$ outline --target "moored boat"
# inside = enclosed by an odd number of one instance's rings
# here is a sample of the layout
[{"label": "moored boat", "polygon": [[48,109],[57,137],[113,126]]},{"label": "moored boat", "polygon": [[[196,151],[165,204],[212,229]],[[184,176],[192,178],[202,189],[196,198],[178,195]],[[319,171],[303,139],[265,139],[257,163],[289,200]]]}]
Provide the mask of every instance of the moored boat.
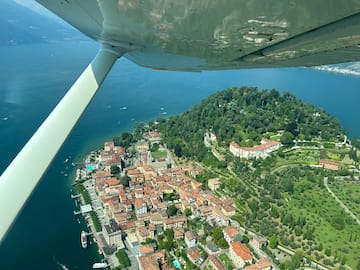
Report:
[{"label": "moored boat", "polygon": [[87,248],[87,233],[84,231],[82,231],[81,234],[81,242],[82,248],[85,248],[83,249]]},{"label": "moored boat", "polygon": [[108,265],[108,264],[104,262],[100,262],[98,263],[94,263],[92,267],[94,269],[103,269],[109,266]]}]

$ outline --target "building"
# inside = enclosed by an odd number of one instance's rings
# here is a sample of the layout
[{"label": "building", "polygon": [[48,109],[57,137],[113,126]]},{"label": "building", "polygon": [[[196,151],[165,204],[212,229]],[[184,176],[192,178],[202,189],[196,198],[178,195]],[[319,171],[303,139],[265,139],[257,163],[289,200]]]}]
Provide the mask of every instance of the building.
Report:
[{"label": "building", "polygon": [[325,160],[323,159],[319,161],[319,165],[326,169],[333,170],[337,170],[343,167],[343,164],[341,163],[329,160]]},{"label": "building", "polygon": [[104,149],[105,151],[109,151],[113,150],[115,146],[113,141],[107,141],[109,142],[104,142]]},{"label": "building", "polygon": [[166,255],[164,251],[160,251],[152,254],[141,256],[139,258],[139,269],[142,270],[163,270],[172,269],[166,265]]},{"label": "building", "polygon": [[208,186],[210,189],[211,190],[214,192],[216,190],[220,188],[221,183],[219,178],[211,178],[213,179],[209,179],[208,182]]},{"label": "building", "polygon": [[206,132],[204,135],[204,143],[206,147],[211,147],[211,145],[217,141],[217,138],[215,134],[211,132]]},{"label": "building", "polygon": [[251,264],[252,262],[252,255],[249,249],[243,244],[239,241],[235,241],[230,243],[229,254],[231,259],[236,267],[245,267],[243,266],[247,263]]},{"label": "building", "polygon": [[185,234],[185,242],[188,248],[192,248],[196,246],[197,242],[196,236],[193,232],[187,231]]},{"label": "building", "polygon": [[256,264],[258,265],[258,266],[260,270],[271,270],[272,268],[271,261],[267,258],[261,258],[261,260],[260,258]]},{"label": "building", "polygon": [[235,215],[236,211],[236,208],[232,207],[234,206],[228,205],[223,205],[222,207],[222,211],[227,217],[231,217],[231,216]]},{"label": "building", "polygon": [[237,143],[233,142],[230,143],[229,148],[230,151],[234,156],[247,159],[254,158],[263,158],[267,157],[270,153],[280,148],[281,144],[281,143],[263,138],[261,141],[261,144],[253,147],[240,147]]},{"label": "building", "polygon": [[250,242],[250,243],[254,248],[258,248],[259,249],[263,247],[263,246],[267,244],[267,239],[264,237],[255,235]]},{"label": "building", "polygon": [[200,253],[196,248],[192,248],[192,249],[187,250],[187,256],[192,263],[196,264],[200,264],[204,261],[203,260]]},{"label": "building", "polygon": [[116,245],[120,245],[120,247],[123,243],[122,242],[121,231],[119,227],[116,223],[115,221],[113,222],[112,222],[108,225],[104,225],[102,228],[102,230],[104,238],[109,246]]},{"label": "building", "polygon": [[140,253],[140,244],[138,239],[136,235],[134,234],[128,233],[127,237],[126,238],[127,245],[130,250],[134,255],[138,256]]},{"label": "building", "polygon": [[228,226],[223,229],[223,233],[225,240],[229,243],[233,241],[236,236],[240,234],[239,230],[236,228],[232,226]]},{"label": "building", "polygon": [[221,263],[217,257],[213,255],[212,254],[209,258],[209,264],[213,269],[218,270],[226,270],[225,266]]},{"label": "building", "polygon": [[139,249],[140,253],[140,257],[141,256],[152,254],[154,253],[154,247],[149,245],[141,245]]},{"label": "building", "polygon": [[245,270],[271,270],[272,268],[271,261],[267,258],[262,258],[255,264],[253,264],[245,267]]},{"label": "building", "polygon": [[176,229],[185,227],[187,223],[187,221],[186,217],[181,216],[179,217],[175,217],[169,218],[163,221],[164,223],[164,230],[169,229],[171,228]]},{"label": "building", "polygon": [[134,205],[135,211],[135,213],[137,216],[143,214],[147,212],[147,208],[146,203],[142,200],[144,199],[138,198],[136,198],[135,201]]}]

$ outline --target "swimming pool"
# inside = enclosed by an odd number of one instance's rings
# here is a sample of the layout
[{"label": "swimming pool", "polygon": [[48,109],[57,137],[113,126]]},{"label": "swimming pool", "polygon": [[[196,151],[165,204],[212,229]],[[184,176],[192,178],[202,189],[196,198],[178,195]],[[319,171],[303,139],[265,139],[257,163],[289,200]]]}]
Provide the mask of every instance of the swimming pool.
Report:
[{"label": "swimming pool", "polygon": [[173,262],[173,264],[176,269],[180,269],[181,265],[179,261],[175,259]]}]

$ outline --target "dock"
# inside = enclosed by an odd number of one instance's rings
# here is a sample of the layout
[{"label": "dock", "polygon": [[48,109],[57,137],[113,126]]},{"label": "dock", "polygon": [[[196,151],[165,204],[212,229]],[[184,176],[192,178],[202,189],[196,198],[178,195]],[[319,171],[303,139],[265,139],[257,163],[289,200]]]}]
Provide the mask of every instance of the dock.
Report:
[{"label": "dock", "polygon": [[80,211],[73,211],[74,215],[83,214],[93,211],[92,206],[89,204],[85,205],[83,205],[80,207]]},{"label": "dock", "polygon": [[71,194],[71,198],[74,199],[80,198],[81,196],[81,194],[79,194],[75,195]]}]

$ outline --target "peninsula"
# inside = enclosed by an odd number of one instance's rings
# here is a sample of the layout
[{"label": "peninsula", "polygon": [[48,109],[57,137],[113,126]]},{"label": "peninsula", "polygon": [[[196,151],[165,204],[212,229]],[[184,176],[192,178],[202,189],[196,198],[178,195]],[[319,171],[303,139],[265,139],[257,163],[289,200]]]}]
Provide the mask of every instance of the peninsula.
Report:
[{"label": "peninsula", "polygon": [[360,262],[357,256],[360,245],[360,213],[356,202],[360,201],[359,180],[359,158],[358,141],[350,142],[335,119],[322,110],[311,105],[305,104],[290,94],[247,87],[228,89],[215,94],[181,115],[157,119],[146,124],[139,124],[132,133],[125,132],[111,141],[105,142],[103,148],[88,155],[85,161],[86,167],[77,170],[76,184],[83,205],[88,205],[89,212],[83,214],[88,222],[98,246],[111,269],[193,269],[301,269],[359,269]]}]

